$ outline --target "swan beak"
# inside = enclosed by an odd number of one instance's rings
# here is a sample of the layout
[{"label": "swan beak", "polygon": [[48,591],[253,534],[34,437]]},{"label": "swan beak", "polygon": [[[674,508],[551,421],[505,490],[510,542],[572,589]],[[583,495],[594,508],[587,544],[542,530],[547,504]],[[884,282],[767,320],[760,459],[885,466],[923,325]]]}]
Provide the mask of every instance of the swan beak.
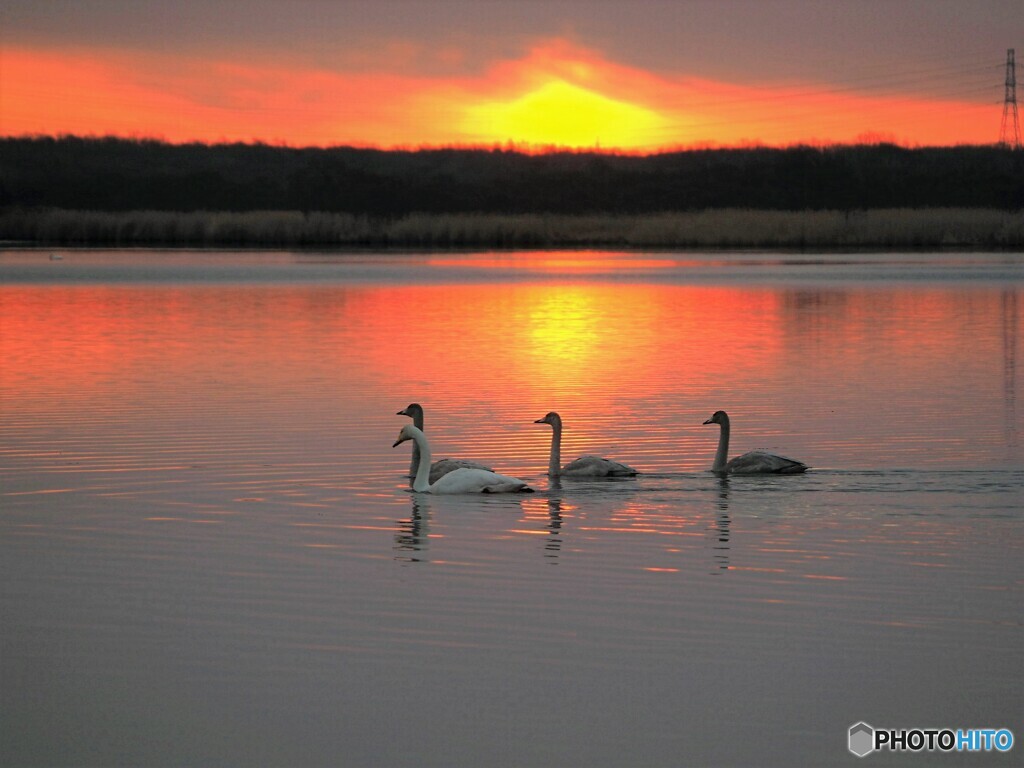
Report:
[{"label": "swan beak", "polygon": [[404,409],[397,412],[396,415],[408,415],[407,410],[408,409]]},{"label": "swan beak", "polygon": [[542,418],[542,419],[535,420],[533,423],[538,424],[544,424],[548,422],[546,420]]},{"label": "swan beak", "polygon": [[410,438],[404,437],[406,436],[401,436],[394,442],[392,447],[396,447]]},{"label": "swan beak", "polygon": [[715,423],[713,419],[714,418],[710,418],[704,422],[702,423],[705,425]]}]

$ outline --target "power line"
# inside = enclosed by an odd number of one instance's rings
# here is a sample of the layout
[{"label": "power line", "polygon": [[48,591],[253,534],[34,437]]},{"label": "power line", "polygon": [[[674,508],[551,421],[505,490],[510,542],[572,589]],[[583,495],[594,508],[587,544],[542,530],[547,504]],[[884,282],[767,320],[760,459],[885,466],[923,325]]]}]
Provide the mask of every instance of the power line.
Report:
[{"label": "power line", "polygon": [[[976,113],[987,103],[995,105],[998,86],[993,75],[1003,65],[994,63],[979,64],[961,59],[961,64],[951,64],[951,59],[944,56],[940,66],[919,68],[881,75],[874,74],[837,81],[832,85],[790,88],[776,86],[760,94],[755,93],[723,99],[705,98],[694,100],[680,98],[675,100],[677,107],[710,113],[693,121],[673,121],[660,127],[656,132],[666,138],[674,133],[712,132],[720,128],[729,128],[731,134],[761,127],[813,119],[813,130],[831,130],[832,126],[849,127],[850,118],[858,118],[863,110],[862,105],[837,102],[818,106],[801,103],[797,109],[768,109],[753,116],[749,107],[758,102],[768,105],[779,104],[781,100],[827,99],[841,95],[870,99],[892,99],[895,93],[911,91],[924,102],[914,104],[903,114],[890,114],[888,130],[899,130],[909,125],[933,121],[939,114],[947,121],[955,116]],[[975,98],[960,102],[963,97],[976,97],[988,94],[992,100]],[[926,103],[940,101],[947,103]]]},{"label": "power line", "polygon": [[[686,99],[685,106],[690,109],[709,108],[719,108],[733,104],[741,105],[744,109],[750,103],[760,101],[776,101],[782,91],[787,98],[799,98],[863,93],[866,97],[887,95],[885,91],[905,93],[908,86],[924,86],[932,84],[950,86],[958,84],[981,87],[983,83],[991,83],[991,75],[1002,66],[998,64],[989,64],[968,69],[958,68],[946,68],[900,74],[897,78],[876,76],[837,81],[833,84],[810,87],[789,87],[785,85],[768,86],[772,92],[761,95],[747,95],[728,98],[709,98],[700,100]],[[956,93],[944,92],[940,88],[935,96],[952,96]],[[949,75],[960,75],[961,83],[953,82]],[[999,87],[993,84],[983,88],[987,90]],[[873,87],[874,82],[887,88]],[[970,77],[969,81],[962,81],[963,76]],[[682,100],[677,100],[676,104],[683,105]],[[896,84],[904,87],[895,88]]]}]

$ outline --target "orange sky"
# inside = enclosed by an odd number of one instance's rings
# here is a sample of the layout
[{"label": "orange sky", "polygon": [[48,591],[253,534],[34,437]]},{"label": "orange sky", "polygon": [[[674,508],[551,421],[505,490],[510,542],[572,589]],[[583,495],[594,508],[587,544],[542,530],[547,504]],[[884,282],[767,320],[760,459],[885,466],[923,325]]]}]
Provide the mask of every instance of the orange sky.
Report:
[{"label": "orange sky", "polygon": [[[560,36],[537,41],[519,57],[494,58],[478,68],[454,68],[448,73],[395,66],[401,47],[380,50],[381,65],[316,66],[288,58],[252,60],[193,51],[185,54],[91,46],[6,45],[0,52],[0,135],[64,134],[151,137],[176,142],[256,141],[301,146],[348,145],[386,147],[515,144],[652,151],[692,146],[783,145],[802,142],[845,143],[883,139],[912,145],[985,144],[996,140],[1001,107],[988,101],[890,93],[881,95],[846,87],[794,80],[748,85],[630,66]],[[458,48],[435,51],[438,61],[459,60]]]}]

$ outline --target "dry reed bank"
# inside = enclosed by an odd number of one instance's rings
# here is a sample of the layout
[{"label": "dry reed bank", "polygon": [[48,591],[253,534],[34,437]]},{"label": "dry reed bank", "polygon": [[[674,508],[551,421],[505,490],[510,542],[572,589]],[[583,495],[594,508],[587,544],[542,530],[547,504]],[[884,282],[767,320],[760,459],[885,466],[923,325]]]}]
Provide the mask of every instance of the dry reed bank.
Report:
[{"label": "dry reed bank", "polygon": [[962,248],[1021,249],[1024,244],[1024,153],[997,146],[906,148],[890,145],[692,150],[644,156],[562,151],[530,155],[511,150],[449,149],[390,151],[350,148],[286,148],[254,144],[172,145],[154,141],[66,137],[0,138],[0,239],[50,245],[226,247],[525,248],[550,247],[721,248]]},{"label": "dry reed bank", "polygon": [[497,214],[412,214],[390,218],[344,213],[284,211],[217,212],[46,210],[9,210],[0,212],[0,241],[47,245],[221,247],[272,248],[280,247],[469,248],[534,248],[557,247],[849,249],[946,248],[1024,250],[1024,212],[968,208],[892,209],[853,211],[791,211],[732,209],[625,215]]}]

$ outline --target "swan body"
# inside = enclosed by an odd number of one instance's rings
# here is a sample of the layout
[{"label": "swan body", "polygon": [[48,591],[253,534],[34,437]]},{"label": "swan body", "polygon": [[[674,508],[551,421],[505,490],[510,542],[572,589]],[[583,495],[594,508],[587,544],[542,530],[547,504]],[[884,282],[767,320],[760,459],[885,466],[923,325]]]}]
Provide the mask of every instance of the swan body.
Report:
[{"label": "swan body", "polygon": [[546,416],[533,422],[549,424],[553,427],[553,432],[549,462],[549,468],[548,473],[550,477],[564,476],[569,477],[628,477],[638,475],[637,470],[619,462],[594,455],[584,455],[569,463],[564,466],[560,466],[560,451],[562,428],[562,423],[559,414],[555,412],[549,412]]},{"label": "swan body", "polygon": [[431,450],[425,434],[414,425],[408,424],[402,428],[393,447],[411,439],[419,449],[419,462],[412,486],[413,491],[440,494],[534,492],[523,480],[499,474],[487,469],[461,467],[454,469],[431,482],[429,478],[431,470]]},{"label": "swan body", "polygon": [[477,469],[487,471],[493,471],[491,468],[474,461],[460,459],[444,458],[436,461],[431,464],[428,480],[431,483],[435,483],[440,479],[448,474],[460,469]]},{"label": "swan body", "polygon": [[757,450],[748,452],[728,460],[728,452],[730,433],[730,421],[726,412],[718,410],[704,424],[719,424],[721,428],[719,443],[712,469],[713,472],[720,474],[795,474],[805,472],[809,467],[802,462],[770,452]]},{"label": "swan body", "polygon": [[[429,481],[432,485],[443,476],[460,468],[472,468],[492,471],[492,468],[471,460],[444,458],[433,463],[430,468]],[[413,425],[422,432],[424,428],[424,414],[422,406],[417,403],[413,403],[395,414],[408,416],[413,419]],[[420,450],[418,444],[414,444],[409,474],[411,486],[416,475],[420,459]]]}]

